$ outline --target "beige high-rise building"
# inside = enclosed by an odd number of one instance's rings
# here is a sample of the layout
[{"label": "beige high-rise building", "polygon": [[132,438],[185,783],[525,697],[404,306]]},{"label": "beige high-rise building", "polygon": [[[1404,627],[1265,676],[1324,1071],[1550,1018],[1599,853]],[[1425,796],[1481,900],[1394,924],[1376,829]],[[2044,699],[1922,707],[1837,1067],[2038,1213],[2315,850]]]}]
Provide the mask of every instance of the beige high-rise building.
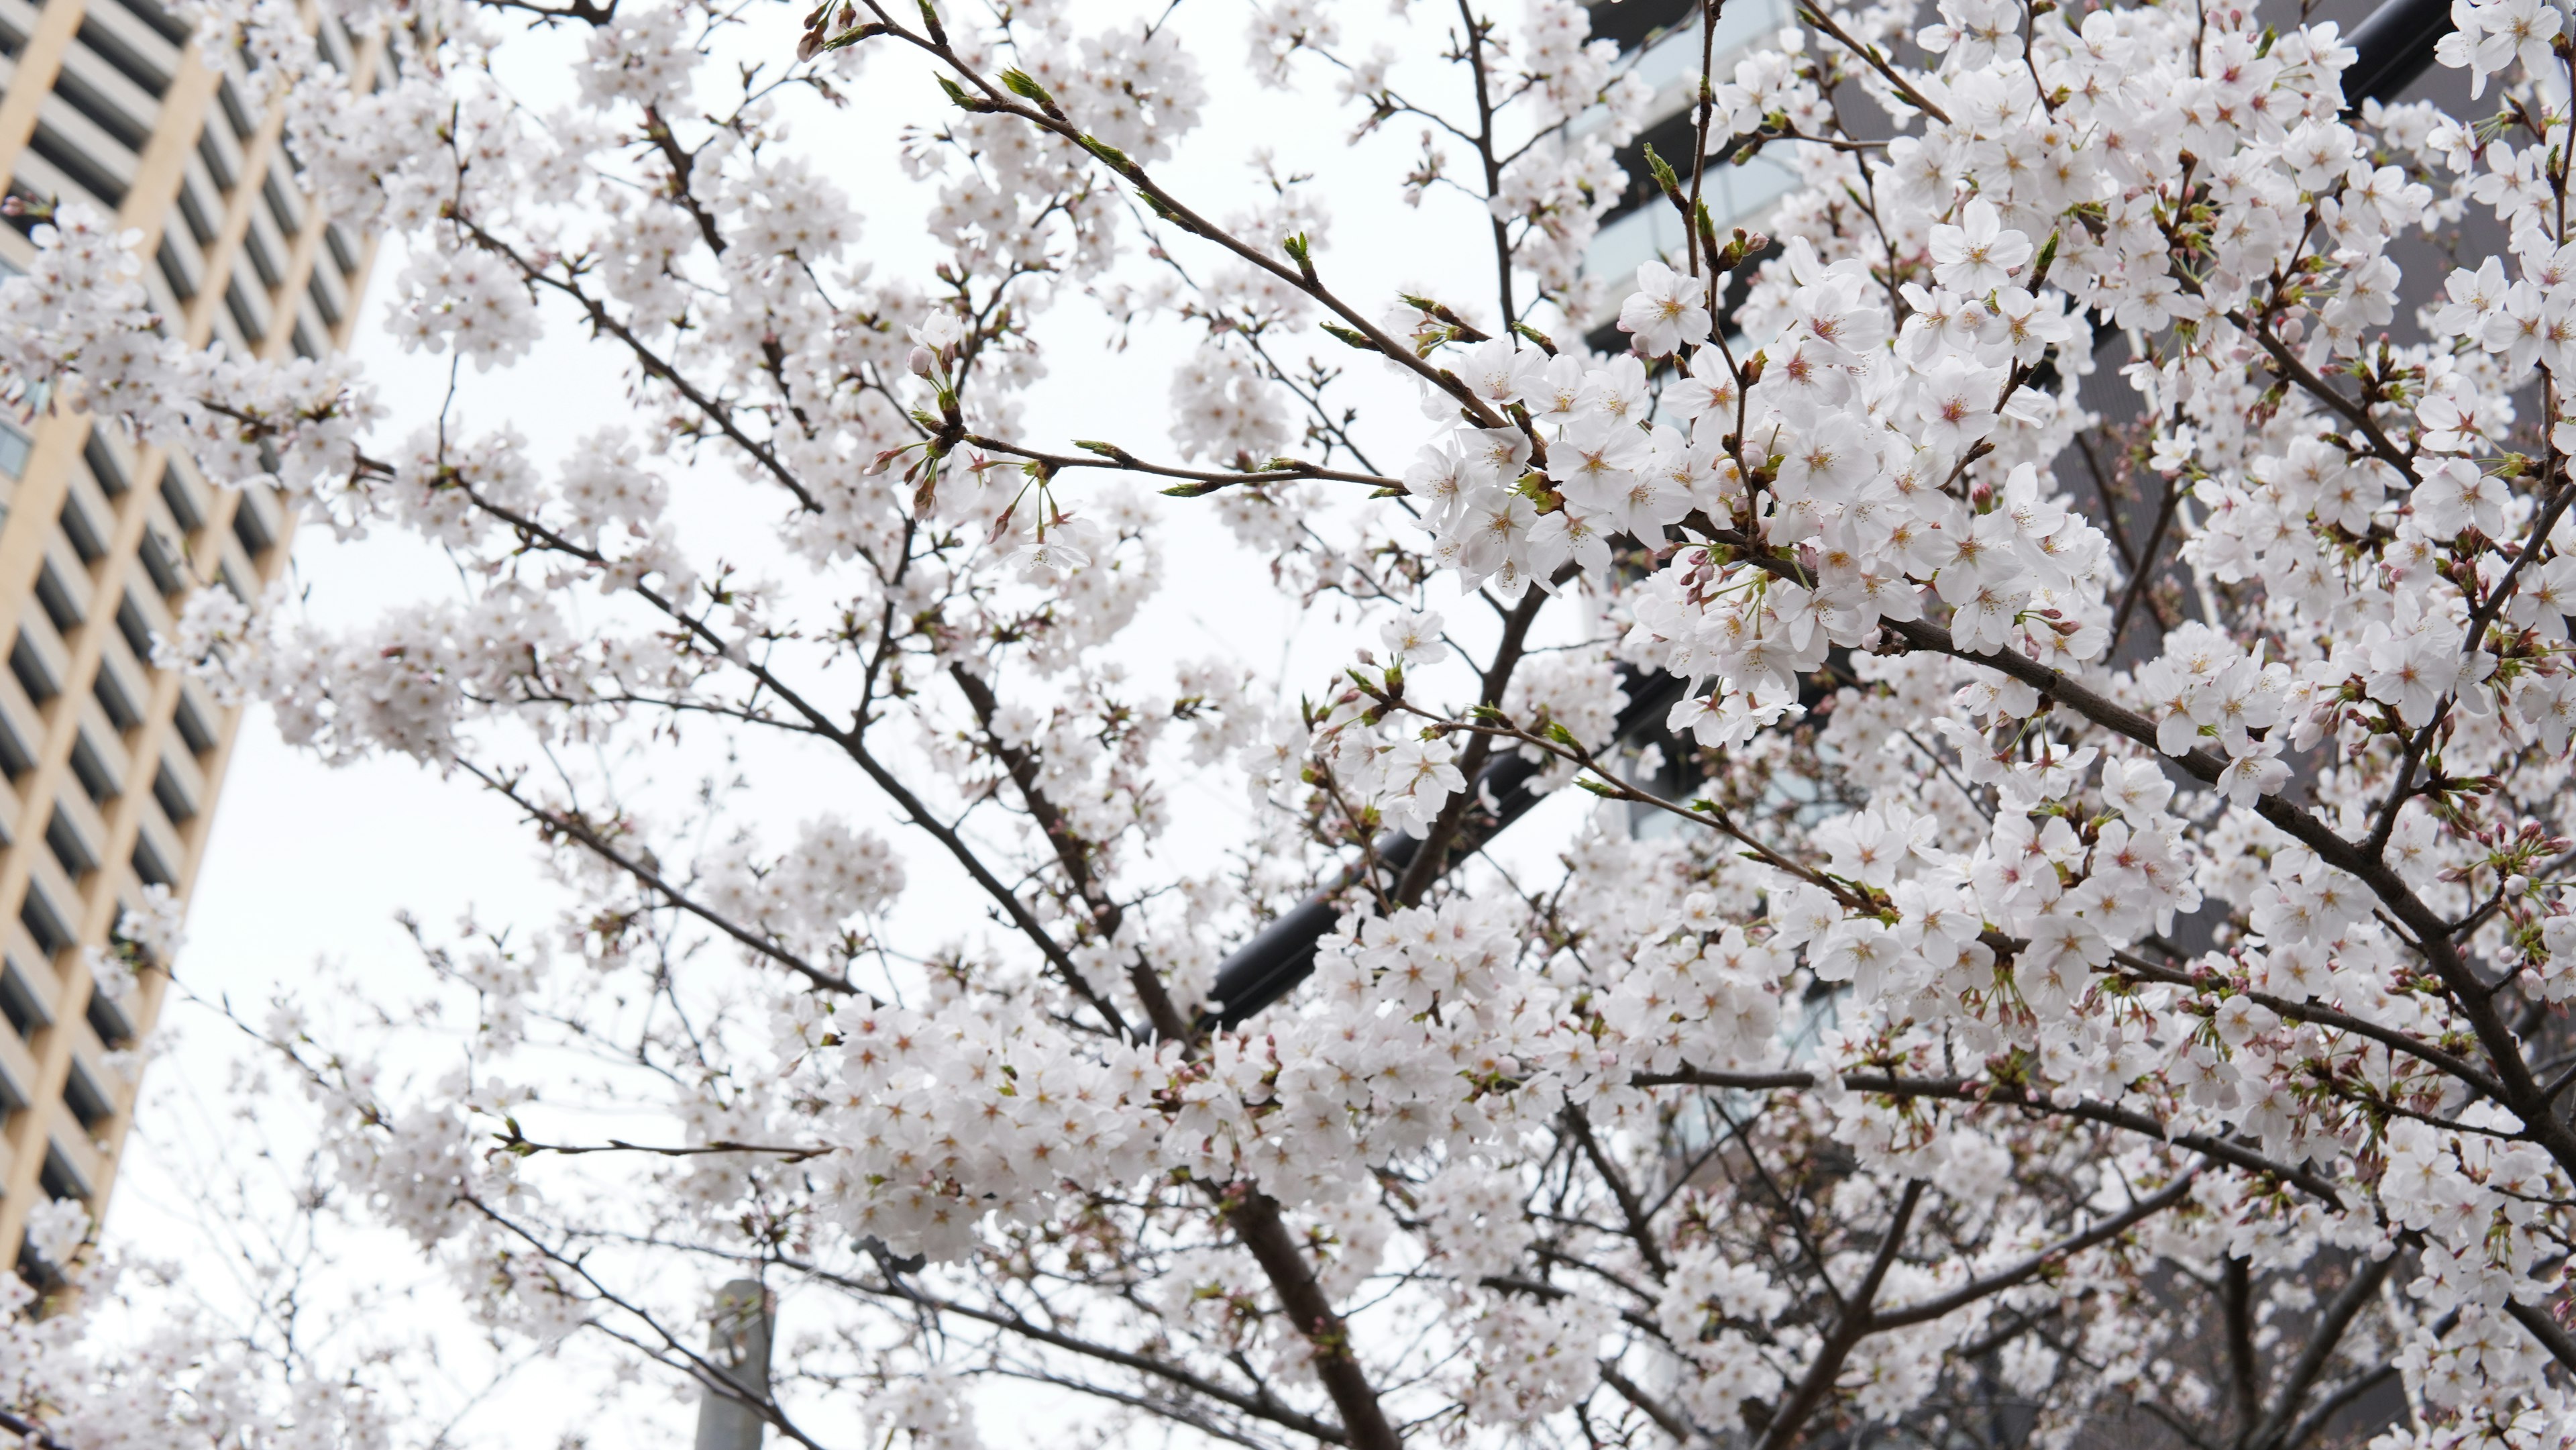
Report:
[{"label": "beige high-rise building", "polygon": [[[0,1253],[37,1268],[21,1250],[28,1212],[44,1199],[72,1197],[103,1211],[130,1121],[138,1070],[124,1050],[153,1027],[168,978],[149,970],[121,1001],[95,991],[85,949],[110,942],[123,908],[156,883],[184,897],[196,875],[238,719],[191,680],[151,665],[152,642],[192,587],[228,587],[250,600],[283,568],[292,522],[273,493],[211,488],[186,457],[136,445],[119,429],[35,401],[0,420],[0,632],[9,664],[0,679],[0,1068]],[[145,284],[170,334],[265,356],[315,355],[347,341],[372,248],[327,219],[304,193],[277,114],[237,53],[207,56],[157,0],[0,0],[0,173],[22,203],[91,202],[141,234]],[[308,4],[322,52],[358,85],[368,84],[376,57]],[[35,221],[21,215],[0,229],[0,265],[23,270]]]}]

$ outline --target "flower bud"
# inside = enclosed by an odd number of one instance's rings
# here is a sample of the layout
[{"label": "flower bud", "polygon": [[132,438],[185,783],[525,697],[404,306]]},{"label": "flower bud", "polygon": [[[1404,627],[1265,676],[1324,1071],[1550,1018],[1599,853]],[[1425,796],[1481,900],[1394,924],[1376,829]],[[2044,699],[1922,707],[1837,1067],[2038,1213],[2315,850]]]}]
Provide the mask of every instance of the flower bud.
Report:
[{"label": "flower bud", "polygon": [[936,368],[937,356],[926,346],[915,345],[910,351],[908,358],[908,367],[913,374],[926,378],[932,376]]}]

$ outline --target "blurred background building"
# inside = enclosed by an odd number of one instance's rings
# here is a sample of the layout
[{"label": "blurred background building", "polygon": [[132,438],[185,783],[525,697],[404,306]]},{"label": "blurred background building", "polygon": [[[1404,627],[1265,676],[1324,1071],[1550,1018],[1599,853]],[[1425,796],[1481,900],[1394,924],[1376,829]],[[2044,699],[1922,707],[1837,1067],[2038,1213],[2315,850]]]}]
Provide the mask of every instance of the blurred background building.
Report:
[{"label": "blurred background building", "polygon": [[[184,898],[195,875],[238,718],[189,679],[152,665],[152,644],[190,588],[225,587],[250,600],[283,568],[292,523],[272,491],[212,489],[185,457],[137,446],[117,428],[50,407],[41,392],[16,397],[0,423],[0,636],[10,648],[0,686],[0,1114],[0,1248],[41,1279],[50,1270],[22,1247],[28,1212],[45,1199],[79,1199],[97,1216],[113,1184],[141,1063],[132,1049],[152,1028],[169,978],[148,971],[121,997],[96,989],[90,949],[110,946],[122,911],[157,884]],[[318,212],[298,179],[302,165],[280,141],[282,115],[240,52],[208,56],[157,0],[0,0],[0,165],[14,213],[0,233],[0,268],[22,269],[32,251],[30,236],[53,204],[89,202],[140,234],[145,286],[168,334],[261,356],[318,355],[347,341],[372,247]],[[305,4],[322,52],[358,86],[369,85],[377,55]]]},{"label": "blurred background building", "polygon": [[[1679,213],[1662,199],[1643,157],[1649,145],[1688,182],[1696,140],[1695,99],[1702,57],[1701,0],[1601,0],[1589,7],[1593,34],[1619,43],[1623,65],[1652,86],[1653,98],[1644,129],[1616,153],[1629,185],[1603,221],[1585,260],[1588,273],[1609,281],[1614,296],[1621,295],[1641,262],[1684,255],[1688,243]],[[1700,193],[1721,238],[1735,225],[1759,230],[1759,217],[1797,182],[1792,169],[1774,157],[1756,154],[1741,166],[1730,164],[1731,137],[1713,135]],[[1732,76],[1737,61],[1747,50],[1772,40],[1795,18],[1790,0],[1725,0],[1709,38],[1710,75],[1721,83]],[[1586,319],[1587,340],[1597,352],[1625,352],[1628,340],[1615,329],[1615,300],[1602,317]]]}]

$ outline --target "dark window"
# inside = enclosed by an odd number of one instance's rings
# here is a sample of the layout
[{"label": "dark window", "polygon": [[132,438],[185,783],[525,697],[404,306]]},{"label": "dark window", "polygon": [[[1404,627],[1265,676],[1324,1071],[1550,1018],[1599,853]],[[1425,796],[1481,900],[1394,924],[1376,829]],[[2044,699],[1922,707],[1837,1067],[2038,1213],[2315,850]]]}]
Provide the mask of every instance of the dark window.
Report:
[{"label": "dark window", "polygon": [[1685,24],[1698,13],[1699,6],[1691,0],[1596,0],[1587,7],[1593,37],[1613,39],[1623,52],[1632,50],[1651,33],[1670,30]]},{"label": "dark window", "polygon": [[154,637],[134,597],[129,592],[121,603],[116,616],[116,622],[120,633],[138,661],[147,665],[152,662],[154,653]]},{"label": "dark window", "polygon": [[173,825],[185,823],[195,815],[195,807],[181,789],[169,770],[165,767],[156,771],[153,788],[154,798]]},{"label": "dark window", "polygon": [[54,93],[64,99],[72,108],[131,151],[139,152],[150,139],[150,128],[126,113],[123,109],[66,67],[55,76]]},{"label": "dark window", "polygon": [[40,888],[30,882],[20,915],[36,945],[50,960],[76,944],[74,938]]},{"label": "dark window", "polygon": [[192,533],[202,527],[203,517],[194,500],[193,491],[176,470],[165,470],[160,493],[182,532]]},{"label": "dark window", "polygon": [[341,320],[341,313],[321,280],[322,273],[317,269],[308,276],[307,292],[315,307],[316,313],[327,327],[337,327]]},{"label": "dark window", "polygon": [[44,825],[44,846],[52,851],[64,874],[76,881],[98,869],[98,860],[72,824],[72,819],[62,813],[62,806],[54,806],[54,819]]},{"label": "dark window", "polygon": [[290,335],[290,347],[297,358],[308,360],[317,359],[320,354],[303,320],[299,318],[293,325]]},{"label": "dark window", "polygon": [[67,876],[76,881],[98,868],[96,858],[58,805],[53,812],[45,833],[47,845]]},{"label": "dark window", "polygon": [[24,775],[33,765],[32,756],[5,719],[0,719],[0,772],[4,772],[9,779],[14,780]]},{"label": "dark window", "polygon": [[37,226],[44,224],[42,207],[50,204],[51,198],[41,195],[25,185],[12,181],[7,188],[6,195],[22,202],[22,208],[4,217],[8,224],[22,235],[30,235]]},{"label": "dark window", "polygon": [[[282,276],[279,264],[259,230],[254,227],[245,230],[242,240],[244,252],[263,285],[272,289],[278,286]],[[246,334],[256,335],[256,330],[236,311],[235,320],[241,323]]]},{"label": "dark window", "polygon": [[94,686],[94,693],[109,720],[120,733],[134,730],[141,722],[140,713],[114,672],[102,661]]},{"label": "dark window", "polygon": [[236,139],[246,141],[250,139],[256,130],[256,123],[229,75],[219,81],[217,100]]},{"label": "dark window", "polygon": [[71,1063],[64,1090],[65,1105],[85,1130],[95,1132],[98,1126],[113,1114],[113,1108],[105,1093],[89,1074],[84,1064],[76,1059]]},{"label": "dark window", "polygon": [[23,49],[26,38],[20,31],[4,22],[0,22],[0,57],[15,59]]},{"label": "dark window", "polygon": [[17,1269],[20,1278],[40,1294],[52,1294],[67,1286],[67,1281],[59,1271],[45,1262],[35,1249],[31,1241],[22,1236],[21,1246],[18,1252]]},{"label": "dark window", "polygon": [[271,546],[273,540],[252,499],[245,494],[237,502],[232,521],[233,531],[248,556],[255,560]]},{"label": "dark window", "polygon": [[9,658],[11,670],[30,699],[41,706],[59,694],[59,686],[45,666],[31,641],[22,632]]},{"label": "dark window", "polygon": [[84,449],[83,457],[104,494],[112,498],[123,494],[130,486],[126,475],[109,445],[94,426]]},{"label": "dark window", "polygon": [[192,754],[201,757],[212,751],[216,745],[215,737],[184,691],[178,699],[173,720],[174,727]]},{"label": "dark window", "polygon": [[264,176],[261,189],[263,201],[282,238],[292,239],[302,229],[276,169],[272,169]]},{"label": "dark window", "polygon": [[191,27],[164,8],[155,0],[121,0],[123,6],[174,45],[184,45],[192,32]]},{"label": "dark window", "polygon": [[35,1033],[51,1023],[50,1011],[26,976],[13,961],[0,968],[0,1014],[22,1038],[32,1040]]},{"label": "dark window", "polygon": [[[227,285],[224,296],[227,310],[246,343],[255,347],[264,335],[245,295],[236,280]],[[260,264],[257,249],[253,247],[253,262],[256,269]]]},{"label": "dark window", "polygon": [[184,176],[176,200],[190,235],[201,248],[210,244],[216,235],[212,219],[207,212],[191,177]]},{"label": "dark window", "polygon": [[355,273],[359,265],[359,259],[354,245],[336,221],[325,226],[324,241],[339,271],[345,276]]},{"label": "dark window", "polygon": [[133,1040],[134,1030],[123,1009],[93,986],[85,1015],[101,1042],[112,1048],[123,1047]]},{"label": "dark window", "polygon": [[175,879],[167,865],[146,838],[139,836],[131,859],[136,875],[144,884],[175,888]]},{"label": "dark window", "polygon": [[89,1194],[88,1188],[61,1153],[49,1143],[43,1169],[40,1175],[40,1186],[49,1198],[57,1200],[66,1199],[86,1199]]},{"label": "dark window", "polygon": [[177,592],[183,587],[184,579],[170,556],[170,551],[156,531],[147,529],[140,545],[139,554],[148,575],[157,591],[166,597]]},{"label": "dark window", "polygon": [[111,211],[121,206],[126,194],[126,188],[84,152],[40,122],[35,128],[29,143],[30,149],[61,172],[70,182],[84,190]]},{"label": "dark window", "polygon": [[231,192],[238,178],[209,130],[201,133],[198,144],[198,153],[219,192]]},{"label": "dark window", "polygon": [[77,734],[70,760],[70,767],[85,793],[97,804],[103,805],[112,800],[120,793],[116,782],[84,731]]},{"label": "dark window", "polygon": [[111,30],[85,17],[76,31],[79,41],[143,90],[157,98],[166,93],[170,78]]},{"label": "dark window", "polygon": [[67,498],[58,520],[66,538],[84,564],[94,563],[105,554],[105,544],[98,536],[96,529],[74,495]]},{"label": "dark window", "polygon": [[81,624],[82,616],[62,577],[54,568],[51,559],[42,564],[36,586],[36,595],[41,607],[58,632],[68,634]]},{"label": "dark window", "polygon": [[45,1262],[37,1252],[31,1240],[22,1236],[17,1262],[17,1271],[21,1279],[42,1295],[54,1293],[66,1287],[67,1281],[55,1267]]},{"label": "dark window", "polygon": [[195,297],[195,283],[190,277],[172,242],[165,235],[156,251],[156,265],[173,295],[181,301],[187,301]]}]

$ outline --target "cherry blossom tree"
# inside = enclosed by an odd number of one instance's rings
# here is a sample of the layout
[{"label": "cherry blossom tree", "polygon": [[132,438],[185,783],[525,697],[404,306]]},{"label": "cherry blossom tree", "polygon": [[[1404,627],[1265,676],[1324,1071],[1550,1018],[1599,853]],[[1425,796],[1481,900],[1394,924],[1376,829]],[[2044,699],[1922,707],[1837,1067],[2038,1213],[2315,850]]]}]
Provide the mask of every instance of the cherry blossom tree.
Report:
[{"label": "cherry blossom tree", "polygon": [[[221,1103],[222,1121],[190,1123],[205,1150],[175,1175],[189,1212],[102,1247],[84,1204],[65,1197],[35,1207],[16,1273],[1,1280],[0,1433],[31,1450],[387,1450],[396,1445],[441,1445],[445,1428],[526,1358],[514,1345],[495,1356],[425,1331],[413,1274],[355,1273],[350,1247],[376,1228],[349,1217],[365,1200],[343,1190],[329,1149],[264,1132],[282,1121],[255,1070]],[[153,1129],[177,1129],[185,1107],[182,1092],[155,1092]],[[145,1208],[148,1189],[128,1188],[129,1215]]]},{"label": "cherry blossom tree", "polygon": [[[756,1408],[792,1443],[970,1446],[1012,1382],[1053,1386],[1089,1433],[1386,1450],[1408,1441],[1733,1444],[2565,1445],[2576,1438],[2566,1285],[2576,1167],[2576,909],[2570,906],[2576,411],[2554,377],[2576,354],[2564,13],[2537,0],[2459,0],[2440,60],[2469,72],[2479,114],[2345,99],[2338,28],[2216,3],[1823,7],[1698,89],[1690,154],[1649,163],[1687,241],[1629,278],[1584,269],[1649,92],[1568,0],[1399,14],[1376,50],[1307,0],[1251,10],[1248,65],[1219,78],[1186,13],[830,0],[800,18],[642,0],[324,1],[399,64],[362,94],[316,58],[303,11],[270,0],[199,21],[252,47],[323,204],[408,246],[388,301],[410,345],[502,369],[564,325],[624,370],[639,414],[548,468],[511,433],[378,403],[351,366],[205,359],[158,339],[118,237],[69,208],[0,307],[8,368],[343,533],[407,528],[460,562],[464,593],[361,624],[200,588],[161,657],[259,701],[323,759],[409,755],[522,814],[580,906],[543,930],[425,939],[428,968],[472,1029],[438,1073],[387,1072],[392,1039],[289,1002],[258,1026],[318,1105],[337,1180],[444,1266],[495,1331],[543,1346],[586,1336],[725,1394],[694,1316],[713,1283],[752,1274],[782,1295],[779,1374]],[[1292,173],[1213,198],[1178,179],[1217,85],[1277,86],[1280,112],[1425,138],[1388,193],[1465,207],[1438,296],[1354,293],[1327,195]],[[1234,659],[1140,672],[1173,530],[1212,515],[1258,560],[1236,587],[1336,606],[1365,627],[1330,678],[1259,679]],[[861,212],[784,133],[787,103],[902,85],[946,100],[899,136],[835,132],[825,144],[902,148],[946,260],[920,276],[870,265]],[[1128,335],[1187,338],[1164,445],[1040,437],[1049,318],[1097,308]],[[736,792],[634,803],[567,746],[670,760],[708,734],[793,748],[809,782],[765,836]],[[1308,975],[1275,1001],[1224,1000],[1219,962],[1316,893],[1334,915]],[[677,468],[776,529],[756,563],[697,548],[674,513]],[[1509,871],[1478,855],[1517,785],[1599,798]],[[499,80],[509,48],[571,34],[584,49],[574,110],[543,114]],[[1753,235],[1709,215],[1713,172],[1758,150],[1801,178]],[[647,1105],[662,1137],[548,1131],[564,1100]],[[1251,793],[1225,849],[1175,848],[1184,809]],[[74,1444],[78,1404],[23,1406]]]}]

